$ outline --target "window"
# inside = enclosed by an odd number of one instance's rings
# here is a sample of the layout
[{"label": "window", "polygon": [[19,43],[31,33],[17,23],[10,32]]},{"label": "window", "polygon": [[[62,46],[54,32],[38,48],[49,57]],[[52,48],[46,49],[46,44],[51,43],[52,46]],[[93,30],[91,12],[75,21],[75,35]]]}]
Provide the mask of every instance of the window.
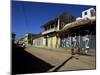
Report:
[{"label": "window", "polygon": [[85,12],[85,15],[87,15],[87,12]]}]

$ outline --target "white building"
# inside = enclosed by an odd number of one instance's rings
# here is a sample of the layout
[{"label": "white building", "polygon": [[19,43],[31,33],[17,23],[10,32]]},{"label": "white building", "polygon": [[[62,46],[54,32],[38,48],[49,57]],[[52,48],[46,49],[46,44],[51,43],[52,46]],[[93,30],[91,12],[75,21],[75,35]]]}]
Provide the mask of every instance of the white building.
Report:
[{"label": "white building", "polygon": [[76,20],[85,19],[96,19],[96,12],[94,8],[89,8],[91,9],[84,10],[82,13],[82,17],[77,17]]}]

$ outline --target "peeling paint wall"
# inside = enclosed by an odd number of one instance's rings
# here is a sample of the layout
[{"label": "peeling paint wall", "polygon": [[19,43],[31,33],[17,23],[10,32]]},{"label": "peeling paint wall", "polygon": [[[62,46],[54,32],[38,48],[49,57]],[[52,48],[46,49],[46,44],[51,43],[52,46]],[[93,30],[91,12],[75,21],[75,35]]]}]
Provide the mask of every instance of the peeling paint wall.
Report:
[{"label": "peeling paint wall", "polygon": [[96,36],[94,35],[88,34],[90,35],[86,35],[82,36],[82,35],[77,36],[73,36],[65,37],[61,38],[61,47],[66,48],[70,48],[71,46],[71,42],[73,42],[75,47],[78,48],[76,47],[81,48],[94,48],[95,50],[96,40]]}]

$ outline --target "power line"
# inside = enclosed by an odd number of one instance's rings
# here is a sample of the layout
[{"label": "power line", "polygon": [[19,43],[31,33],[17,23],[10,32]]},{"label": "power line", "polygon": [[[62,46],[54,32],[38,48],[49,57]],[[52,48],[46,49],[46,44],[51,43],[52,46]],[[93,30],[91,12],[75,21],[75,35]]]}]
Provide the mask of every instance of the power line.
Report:
[{"label": "power line", "polygon": [[22,5],[22,9],[24,17],[26,28],[28,24],[26,11],[24,2]]}]

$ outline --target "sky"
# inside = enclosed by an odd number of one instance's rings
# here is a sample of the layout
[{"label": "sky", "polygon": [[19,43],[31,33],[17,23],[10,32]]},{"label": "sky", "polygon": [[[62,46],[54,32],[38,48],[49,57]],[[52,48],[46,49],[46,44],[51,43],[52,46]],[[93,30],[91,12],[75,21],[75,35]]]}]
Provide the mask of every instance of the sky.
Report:
[{"label": "sky", "polygon": [[96,7],[94,6],[83,5],[79,5],[63,4],[47,3],[32,2],[18,1],[12,1],[11,17],[12,21],[11,24],[12,22],[11,28],[12,26],[12,33],[13,31],[16,35],[16,39],[19,39],[25,35],[25,34],[30,33],[37,34],[43,31],[44,30],[40,27],[49,21],[55,18],[60,15],[64,12],[68,12],[69,14],[74,16],[77,17],[81,17],[81,12],[85,10],[91,8],[95,8],[96,10]]}]

